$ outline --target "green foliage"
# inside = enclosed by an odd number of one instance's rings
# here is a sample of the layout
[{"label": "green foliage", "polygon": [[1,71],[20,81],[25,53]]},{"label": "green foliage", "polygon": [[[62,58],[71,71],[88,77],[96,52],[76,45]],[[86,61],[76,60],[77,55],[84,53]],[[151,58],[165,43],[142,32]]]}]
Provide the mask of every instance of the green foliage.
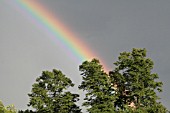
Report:
[{"label": "green foliage", "polygon": [[146,49],[137,49],[133,48],[132,52],[126,52],[120,53],[120,56],[118,57],[118,61],[114,63],[115,65],[115,70],[114,70],[109,73],[112,83],[117,85],[116,96],[118,96],[118,98],[116,102],[115,101],[115,106],[117,109],[117,111],[123,111],[123,113],[130,113],[145,113],[143,112],[150,113],[165,113],[166,111],[165,107],[161,105],[161,103],[156,102],[159,98],[156,94],[155,90],[156,90],[161,93],[162,89],[162,82],[155,81],[159,78],[156,73],[152,73],[153,66],[154,64],[152,60],[148,58],[146,58]]},{"label": "green foliage", "polygon": [[99,60],[95,59],[94,59],[90,62],[86,61],[82,63],[79,68],[82,73],[81,74],[83,78],[83,80],[80,86],[79,85],[79,89],[82,89],[86,91],[86,97],[83,99],[86,100],[83,104],[83,106],[89,107],[87,109],[89,113],[112,113],[114,110],[114,103],[113,105],[114,100],[114,96],[110,94],[114,91],[113,90],[111,87],[111,84],[109,80],[108,75],[103,71],[102,64],[101,66]]},{"label": "green foliage", "polygon": [[79,99],[78,100],[79,95],[77,94],[73,94],[70,92],[65,90],[68,89],[66,88],[73,87],[74,85],[70,79],[65,76],[62,72],[55,69],[51,72],[47,71],[43,71],[42,76],[41,76],[36,79],[36,84],[35,82],[32,86],[32,93],[30,94],[28,94],[30,98],[30,102],[29,102],[28,106],[33,106],[31,107],[35,108],[37,113],[80,113],[81,111],[77,105],[75,104]]},{"label": "green foliage", "polygon": [[120,53],[120,56],[118,57],[118,61],[115,62],[115,68],[114,70],[109,72],[109,76],[103,71],[102,64],[101,66],[99,60],[95,59],[94,59],[90,62],[86,61],[82,63],[79,68],[82,73],[81,73],[83,80],[80,86],[79,85],[79,89],[82,89],[86,91],[86,97],[84,98],[85,102],[84,101],[83,106],[86,106],[89,113],[164,113],[168,112],[166,108],[159,102],[158,103],[159,98],[156,93],[157,92],[161,92],[163,83],[158,81],[158,74],[154,73],[152,73],[152,70],[154,65],[153,61],[149,58],[146,57],[146,49],[138,49],[134,48],[131,52],[126,52]]},{"label": "green foliage", "polygon": [[[159,101],[160,98],[157,96],[156,92],[162,92],[162,87],[163,83],[158,81],[159,77],[157,73],[152,73],[152,71],[154,64],[151,59],[146,57],[146,49],[139,49],[135,48],[130,52],[122,52],[114,64],[115,68],[107,74],[105,73],[101,64],[98,59],[92,59],[92,61],[84,61],[79,67],[80,72],[81,70],[82,81],[80,85],[79,84],[79,89],[85,91],[85,97],[82,106],[86,106],[89,113],[167,113],[168,111]],[[70,79],[64,75],[61,71],[54,69],[52,72],[48,71],[43,71],[42,75],[37,78],[35,83],[32,86],[32,92],[27,95],[31,98],[28,106],[32,106],[36,111],[29,110],[21,111],[23,110],[17,112],[19,113],[81,113],[81,109],[75,104],[79,99],[79,94],[74,94],[67,90],[69,87],[73,87],[74,85]],[[17,113],[15,107],[12,105],[5,107],[0,100],[0,113]]]},{"label": "green foliage", "polygon": [[15,105],[9,105],[5,107],[2,102],[1,100],[0,102],[0,113],[17,113],[17,111],[14,106]]}]

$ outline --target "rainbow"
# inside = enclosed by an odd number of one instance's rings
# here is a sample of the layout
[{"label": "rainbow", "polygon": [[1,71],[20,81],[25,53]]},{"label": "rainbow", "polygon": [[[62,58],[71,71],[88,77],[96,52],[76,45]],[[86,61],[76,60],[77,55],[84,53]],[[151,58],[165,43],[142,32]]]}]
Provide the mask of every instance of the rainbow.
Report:
[{"label": "rainbow", "polygon": [[97,56],[97,54],[91,51],[92,50],[88,48],[87,44],[84,43],[84,41],[80,40],[79,39],[69,28],[64,25],[62,21],[61,21],[49,11],[43,5],[39,3],[35,0],[17,0],[15,4],[19,10],[22,10],[27,17],[31,18],[32,21],[47,33],[50,37],[54,39],[60,47],[64,48],[64,49],[69,57],[71,57],[78,62],[92,59],[92,58],[96,57],[100,59],[101,64],[105,67],[105,71],[106,69],[106,64],[105,66],[102,60],[98,57]]}]

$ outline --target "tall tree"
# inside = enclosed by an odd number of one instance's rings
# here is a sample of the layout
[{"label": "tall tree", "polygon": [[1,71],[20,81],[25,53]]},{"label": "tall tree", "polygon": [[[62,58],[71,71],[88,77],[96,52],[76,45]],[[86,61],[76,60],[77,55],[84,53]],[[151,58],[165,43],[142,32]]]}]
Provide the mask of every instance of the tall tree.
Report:
[{"label": "tall tree", "polygon": [[32,86],[32,93],[30,94],[28,94],[30,98],[30,101],[28,105],[33,107],[34,108],[35,108],[37,113],[81,113],[81,109],[75,104],[79,99],[78,100],[79,95],[77,94],[72,94],[71,92],[67,91],[67,88],[71,87],[75,86],[74,85],[70,79],[63,74],[62,73],[61,71],[55,69],[51,72],[47,71],[43,71],[42,76],[41,76],[36,79],[36,84],[35,82]]},{"label": "tall tree", "polygon": [[115,97],[111,94],[113,93],[113,89],[111,87],[111,83],[108,76],[104,71],[102,65],[101,66],[99,60],[95,59],[94,59],[90,62],[86,61],[82,63],[83,64],[79,66],[79,70],[83,73],[81,73],[83,80],[80,86],[79,85],[79,89],[82,89],[86,91],[86,95],[84,99],[85,101],[82,105],[88,107],[87,111],[90,113],[113,113],[114,109],[114,103]]},{"label": "tall tree", "polygon": [[112,82],[116,87],[115,94],[118,98],[115,102],[115,106],[117,110],[117,111],[125,113],[127,112],[130,113],[132,112],[137,113],[166,113],[167,111],[165,107],[159,102],[158,101],[159,97],[157,96],[156,91],[161,92],[162,90],[162,83],[157,80],[159,78],[157,73],[152,73],[153,65],[154,65],[153,61],[149,58],[146,57],[146,49],[137,49],[133,48],[132,52],[126,52],[120,53],[120,56],[118,57],[118,61],[114,63],[115,65],[115,69],[109,73]]}]

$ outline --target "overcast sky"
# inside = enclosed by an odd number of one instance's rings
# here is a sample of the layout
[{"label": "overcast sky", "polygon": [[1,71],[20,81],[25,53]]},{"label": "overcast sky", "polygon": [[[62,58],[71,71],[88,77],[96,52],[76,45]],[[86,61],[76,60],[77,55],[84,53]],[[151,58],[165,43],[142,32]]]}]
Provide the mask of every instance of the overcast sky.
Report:
[{"label": "overcast sky", "polygon": [[[115,62],[120,52],[127,51],[131,51],[132,48],[146,48],[148,52],[147,55],[149,57],[154,61],[155,65],[153,72],[158,74],[161,80],[164,84],[163,89],[163,93],[159,94],[164,105],[170,110],[170,92],[169,88],[170,84],[170,75],[169,77],[170,69],[170,16],[170,0],[38,0],[40,5],[41,4],[57,17],[77,35],[78,35],[81,40],[86,42],[90,47],[91,51],[95,51],[106,63],[110,69],[113,69],[113,62]],[[79,74],[78,67],[81,64],[76,64],[65,52],[62,48],[55,43],[44,31],[35,25],[25,16],[9,3],[11,1],[1,0],[0,5],[0,78],[0,98],[4,103],[5,105],[14,104],[17,109],[27,109],[28,98],[27,94],[31,91],[31,86],[44,69],[50,71],[54,68],[62,70],[62,72],[71,78],[76,85],[80,83],[81,78]]]}]

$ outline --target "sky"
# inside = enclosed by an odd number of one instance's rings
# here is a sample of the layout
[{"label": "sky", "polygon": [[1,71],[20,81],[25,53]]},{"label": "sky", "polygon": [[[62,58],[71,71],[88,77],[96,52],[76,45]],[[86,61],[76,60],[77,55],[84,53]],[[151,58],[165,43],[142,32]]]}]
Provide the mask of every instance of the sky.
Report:
[{"label": "sky", "polygon": [[[169,77],[170,69],[169,67],[170,63],[170,50],[169,52],[170,44],[170,1],[168,0],[95,0],[37,0],[37,3],[40,4],[58,19],[74,34],[88,47],[91,52],[95,53],[96,57],[100,57],[110,70],[114,69],[113,61],[114,63],[121,52],[126,51],[130,51],[134,48],[147,48],[147,56],[153,60],[155,65],[154,66],[153,73],[158,73],[160,81],[164,82],[162,94],[157,94],[161,97],[161,101],[170,111],[170,93],[169,89],[170,83],[170,75]],[[0,3],[0,78],[0,98],[5,105],[14,104],[17,109],[28,109],[27,105],[29,100],[27,94],[31,92],[32,85],[37,77],[41,75],[42,71],[46,70],[59,69],[66,75],[71,78],[77,87],[81,82],[81,78],[78,66],[84,61],[76,62],[66,53],[66,50],[59,46],[55,39],[51,38],[47,33],[28,18],[27,14],[23,14],[21,10],[20,10],[8,0],[1,0]],[[77,91],[75,87],[72,92]]]}]

